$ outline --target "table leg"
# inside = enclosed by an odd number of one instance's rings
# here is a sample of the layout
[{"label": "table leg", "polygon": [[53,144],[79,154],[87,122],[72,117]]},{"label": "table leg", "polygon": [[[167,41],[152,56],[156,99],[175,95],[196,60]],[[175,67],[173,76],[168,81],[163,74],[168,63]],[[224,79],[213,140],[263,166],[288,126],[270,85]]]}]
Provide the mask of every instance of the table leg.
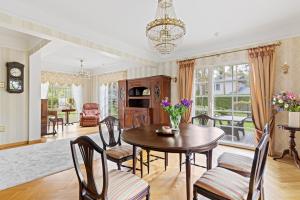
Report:
[{"label": "table leg", "polygon": [[295,131],[291,130],[290,132],[289,149],[285,149],[280,157],[278,157],[272,158],[275,160],[284,158],[284,156],[289,154],[294,160],[295,163],[298,168],[300,168],[300,161],[298,153],[296,149],[295,135]]},{"label": "table leg", "polygon": [[66,124],[69,125],[69,113],[67,112],[65,112]]},{"label": "table leg", "polygon": [[186,155],[186,163],[185,161],[186,167],[186,188],[187,200],[190,200],[191,194],[191,159],[190,161],[191,156],[191,152],[187,152]]},{"label": "table leg", "polygon": [[211,151],[208,151],[207,156],[207,170],[210,170],[212,167],[212,154],[213,150],[209,150]]},{"label": "table leg", "polygon": [[291,131],[290,138],[290,149],[289,149],[291,156],[292,156],[297,167],[300,168],[300,161],[298,153],[296,149],[295,134],[296,131],[291,130],[290,133]]},{"label": "table leg", "polygon": [[289,154],[290,153],[289,149],[285,149],[282,153],[282,155],[278,157],[274,157],[273,160],[281,159],[285,157],[284,156]]},{"label": "table leg", "polygon": [[136,174],[136,160],[137,162],[136,155],[136,147],[137,146],[133,145],[133,174]]}]

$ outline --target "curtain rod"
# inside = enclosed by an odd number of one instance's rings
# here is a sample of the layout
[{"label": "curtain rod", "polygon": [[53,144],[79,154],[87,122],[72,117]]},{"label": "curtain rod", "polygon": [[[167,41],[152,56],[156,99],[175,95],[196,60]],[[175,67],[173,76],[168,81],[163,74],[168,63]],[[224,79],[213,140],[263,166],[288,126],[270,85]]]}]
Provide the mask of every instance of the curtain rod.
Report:
[{"label": "curtain rod", "polygon": [[196,57],[180,60],[179,60],[176,62],[182,61],[186,61],[193,60],[210,57],[223,55],[224,54],[234,53],[243,51],[252,49],[253,48],[257,48],[267,46],[280,46],[282,44],[280,41],[278,42],[266,45],[253,47],[249,47],[247,48],[234,50],[230,51],[226,51],[222,53],[217,53],[209,55],[202,56]]}]

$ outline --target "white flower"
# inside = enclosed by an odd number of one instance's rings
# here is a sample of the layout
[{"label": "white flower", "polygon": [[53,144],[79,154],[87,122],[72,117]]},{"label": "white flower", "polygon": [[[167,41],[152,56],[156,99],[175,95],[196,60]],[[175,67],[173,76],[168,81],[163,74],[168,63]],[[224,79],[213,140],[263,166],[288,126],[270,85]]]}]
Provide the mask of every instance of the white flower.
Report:
[{"label": "white flower", "polygon": [[285,104],[284,107],[287,108],[290,106],[287,104]]},{"label": "white flower", "polygon": [[283,100],[281,99],[277,101],[280,103],[283,103]]}]

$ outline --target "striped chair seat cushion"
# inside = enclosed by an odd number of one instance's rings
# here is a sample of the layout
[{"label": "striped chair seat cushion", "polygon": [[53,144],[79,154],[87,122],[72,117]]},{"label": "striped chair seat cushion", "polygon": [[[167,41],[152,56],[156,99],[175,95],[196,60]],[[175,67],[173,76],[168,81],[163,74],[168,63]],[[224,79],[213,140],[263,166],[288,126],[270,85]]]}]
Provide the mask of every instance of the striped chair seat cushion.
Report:
[{"label": "striped chair seat cushion", "polygon": [[[133,154],[133,147],[130,145],[122,145],[120,146],[116,146],[111,148],[107,150],[106,151],[107,156],[115,159],[120,159],[130,156],[134,155]],[[136,155],[139,155],[142,149],[140,148],[136,148]]]},{"label": "striped chair seat cushion", "polygon": [[149,186],[147,182],[135,175],[131,173],[121,171],[117,170],[110,170],[109,173],[108,178],[109,182],[108,187],[108,199],[111,200],[132,200],[141,199],[149,189]]},{"label": "striped chair seat cushion", "polygon": [[223,153],[218,159],[218,167],[222,167],[240,174],[240,175],[250,177],[253,159],[249,157],[237,154],[229,153],[225,152],[227,153]]},{"label": "striped chair seat cushion", "polygon": [[194,185],[195,186],[204,190],[208,192],[212,193],[229,200],[245,200],[247,199],[249,184],[249,178],[245,177],[226,169],[218,167],[215,168],[210,170],[204,173],[201,177]]}]

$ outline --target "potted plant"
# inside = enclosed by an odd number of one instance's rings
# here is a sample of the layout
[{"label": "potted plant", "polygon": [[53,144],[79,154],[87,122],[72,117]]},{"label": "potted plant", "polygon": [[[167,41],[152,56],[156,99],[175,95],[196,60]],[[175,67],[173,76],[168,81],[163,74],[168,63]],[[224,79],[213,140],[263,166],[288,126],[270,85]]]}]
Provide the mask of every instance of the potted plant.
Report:
[{"label": "potted plant", "polygon": [[273,104],[275,107],[277,111],[287,111],[289,112],[289,116],[288,125],[291,127],[300,127],[300,99],[298,94],[298,96],[291,92],[281,92],[273,97]]},{"label": "potted plant", "polygon": [[187,99],[183,99],[178,103],[174,105],[171,104],[168,100],[168,98],[167,98],[163,100],[161,104],[164,111],[165,111],[169,114],[171,126],[172,130],[179,130],[179,125],[181,120],[181,116],[189,109],[192,103],[192,101]]}]

